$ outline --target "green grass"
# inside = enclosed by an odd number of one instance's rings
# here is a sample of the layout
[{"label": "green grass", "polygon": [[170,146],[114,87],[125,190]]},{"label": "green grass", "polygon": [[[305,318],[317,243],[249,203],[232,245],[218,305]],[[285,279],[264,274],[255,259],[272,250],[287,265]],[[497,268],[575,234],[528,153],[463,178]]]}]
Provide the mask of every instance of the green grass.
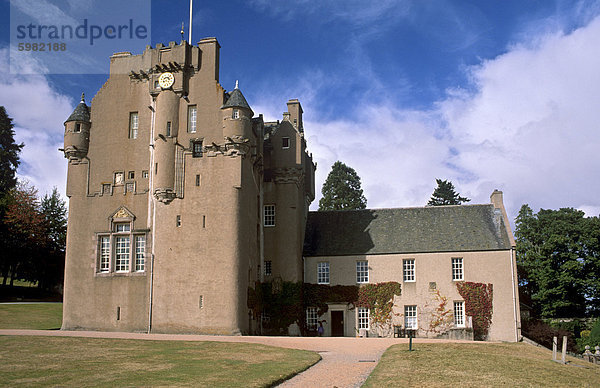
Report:
[{"label": "green grass", "polygon": [[42,303],[38,304],[0,304],[0,329],[60,329],[62,321],[62,303]]},{"label": "green grass", "polygon": [[468,386],[472,387],[493,386],[531,386],[558,387],[569,386],[574,387],[597,386],[600,375],[600,367],[579,359],[568,357],[570,364],[564,365],[551,361],[551,351],[522,343],[482,344],[423,344],[415,343],[413,352],[409,352],[406,344],[392,346],[385,353],[363,387],[409,386]]},{"label": "green grass", "polygon": [[270,386],[315,364],[321,358],[316,352],[278,348],[257,344],[206,342],[162,341],[106,339],[60,337],[0,336],[0,386],[184,386],[247,387]]}]

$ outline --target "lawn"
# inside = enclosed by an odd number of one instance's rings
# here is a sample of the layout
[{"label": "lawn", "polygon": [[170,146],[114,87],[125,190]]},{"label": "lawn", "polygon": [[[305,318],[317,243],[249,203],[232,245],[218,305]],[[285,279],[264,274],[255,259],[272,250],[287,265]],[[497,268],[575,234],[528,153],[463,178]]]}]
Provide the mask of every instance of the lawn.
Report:
[{"label": "lawn", "polygon": [[175,386],[254,387],[270,386],[315,364],[321,358],[316,352],[278,348],[256,344],[208,342],[164,341],[23,336],[0,336],[0,386]]},{"label": "lawn", "polygon": [[522,343],[482,344],[418,344],[414,344],[415,351],[409,352],[406,344],[392,346],[385,352],[377,366],[363,387],[402,386],[469,386],[473,387],[492,386],[531,386],[558,387],[597,386],[600,373],[600,367],[568,356],[569,365],[564,365],[551,361],[551,351]]},{"label": "lawn", "polygon": [[38,304],[0,304],[0,329],[60,329],[62,321],[62,303],[42,303]]}]

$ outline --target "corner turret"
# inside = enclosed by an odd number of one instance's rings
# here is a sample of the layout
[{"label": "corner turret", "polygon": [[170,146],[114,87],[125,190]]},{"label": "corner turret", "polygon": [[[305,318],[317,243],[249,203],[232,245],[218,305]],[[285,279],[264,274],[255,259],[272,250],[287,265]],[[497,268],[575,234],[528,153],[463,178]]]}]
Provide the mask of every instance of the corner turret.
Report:
[{"label": "corner turret", "polygon": [[229,95],[228,99],[221,107],[223,118],[223,134],[224,138],[234,138],[239,137],[247,139],[252,139],[252,118],[254,114],[238,86],[237,80],[234,90]]},{"label": "corner turret", "polygon": [[86,156],[89,148],[89,140],[91,123],[90,118],[90,109],[86,104],[84,95],[82,92],[81,101],[73,112],[65,122],[64,143],[64,148],[61,150],[64,152],[64,156],[71,162],[77,162]]}]

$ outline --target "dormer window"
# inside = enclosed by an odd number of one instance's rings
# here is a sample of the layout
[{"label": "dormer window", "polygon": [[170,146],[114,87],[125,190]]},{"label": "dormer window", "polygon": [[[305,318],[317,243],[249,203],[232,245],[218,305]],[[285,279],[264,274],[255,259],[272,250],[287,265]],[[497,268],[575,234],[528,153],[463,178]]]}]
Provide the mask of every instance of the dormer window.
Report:
[{"label": "dormer window", "polygon": [[232,113],[232,118],[235,119],[239,119],[239,111],[238,109],[234,109]]}]

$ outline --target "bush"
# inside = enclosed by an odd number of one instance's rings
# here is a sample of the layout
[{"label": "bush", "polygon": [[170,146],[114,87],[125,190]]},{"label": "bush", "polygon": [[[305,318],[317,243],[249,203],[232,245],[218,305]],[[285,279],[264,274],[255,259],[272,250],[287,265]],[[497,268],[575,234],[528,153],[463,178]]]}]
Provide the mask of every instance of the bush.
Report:
[{"label": "bush", "polygon": [[567,351],[574,353],[580,353],[578,347],[574,339],[573,333],[566,330],[554,328],[541,320],[532,319],[522,321],[522,334],[526,337],[552,350],[554,336],[558,337],[559,346],[561,346],[563,336],[567,336]]},{"label": "bush", "polygon": [[600,319],[597,319],[591,331],[587,330],[583,330],[581,333],[581,338],[577,338],[577,343],[580,353],[584,351],[586,345],[589,345],[593,352],[594,346],[600,346]]}]

